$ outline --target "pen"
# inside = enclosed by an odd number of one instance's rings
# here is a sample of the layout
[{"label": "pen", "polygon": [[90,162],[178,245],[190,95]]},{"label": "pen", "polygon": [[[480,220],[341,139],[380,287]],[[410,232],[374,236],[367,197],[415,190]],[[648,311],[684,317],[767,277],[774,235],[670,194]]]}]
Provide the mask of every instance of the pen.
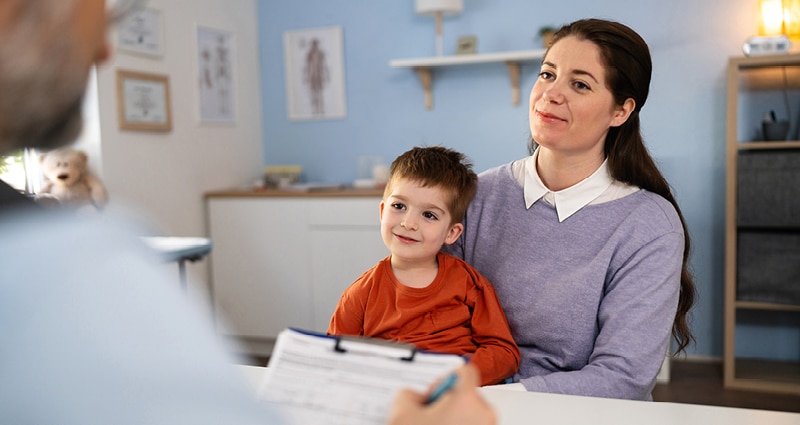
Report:
[{"label": "pen", "polygon": [[427,399],[425,404],[430,404],[434,402],[454,386],[457,380],[457,376],[456,373],[452,373],[443,380],[440,383],[433,391]]}]

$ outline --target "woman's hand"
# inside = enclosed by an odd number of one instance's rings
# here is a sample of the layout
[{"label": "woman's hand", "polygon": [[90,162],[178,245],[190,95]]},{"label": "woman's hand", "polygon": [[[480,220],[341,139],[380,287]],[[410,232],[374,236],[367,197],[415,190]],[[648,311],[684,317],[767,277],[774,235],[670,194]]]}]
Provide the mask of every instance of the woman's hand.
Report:
[{"label": "woman's hand", "polygon": [[426,406],[427,394],[420,394],[410,390],[401,390],[395,398],[389,418],[388,425],[496,425],[496,418],[493,410],[480,395],[475,388],[479,386],[479,373],[476,367],[470,365],[466,365],[457,370],[457,381],[454,387],[445,393],[436,401]]}]

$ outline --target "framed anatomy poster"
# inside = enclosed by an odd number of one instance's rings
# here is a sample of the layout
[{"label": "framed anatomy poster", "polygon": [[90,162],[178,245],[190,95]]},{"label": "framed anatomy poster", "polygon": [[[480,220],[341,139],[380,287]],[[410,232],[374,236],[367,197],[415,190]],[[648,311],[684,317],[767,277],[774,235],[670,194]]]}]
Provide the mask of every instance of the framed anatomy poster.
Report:
[{"label": "framed anatomy poster", "polygon": [[199,113],[200,121],[204,123],[234,123],[236,116],[236,85],[234,67],[234,49],[235,39],[232,32],[217,29],[198,25],[196,30],[197,44],[197,69],[199,93]]},{"label": "framed anatomy poster", "polygon": [[169,86],[168,76],[133,71],[117,70],[117,90],[119,126],[121,130],[156,131],[171,132],[172,125]]},{"label": "framed anatomy poster", "polygon": [[295,120],[341,119],[346,116],[344,65],[342,27],[327,27],[323,28],[290,31],[284,32],[285,76],[286,80],[288,119]]}]

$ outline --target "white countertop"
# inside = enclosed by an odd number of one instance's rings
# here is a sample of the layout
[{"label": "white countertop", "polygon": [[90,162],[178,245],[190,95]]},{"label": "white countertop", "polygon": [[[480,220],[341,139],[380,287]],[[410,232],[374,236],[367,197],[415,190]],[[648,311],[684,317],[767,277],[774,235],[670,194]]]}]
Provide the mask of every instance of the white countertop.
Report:
[{"label": "white countertop", "polygon": [[[800,425],[800,414],[783,412],[677,403],[636,401],[553,394],[505,390],[498,387],[481,387],[480,392],[496,410],[499,420],[498,425],[536,424],[559,425],[732,425]],[[255,391],[266,368],[242,365],[237,367]]]}]

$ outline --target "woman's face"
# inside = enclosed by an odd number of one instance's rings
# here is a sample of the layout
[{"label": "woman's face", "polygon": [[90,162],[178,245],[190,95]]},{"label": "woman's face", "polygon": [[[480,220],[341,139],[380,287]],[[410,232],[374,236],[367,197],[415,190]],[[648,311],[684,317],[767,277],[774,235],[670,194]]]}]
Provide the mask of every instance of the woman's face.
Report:
[{"label": "woman's face", "polygon": [[603,155],[603,144],[609,128],[623,124],[634,107],[634,101],[630,98],[621,106],[615,104],[613,94],[606,85],[606,71],[601,59],[599,48],[592,42],[569,36],[558,41],[551,47],[543,61],[540,74],[531,91],[529,117],[532,138],[540,145],[555,152],[573,156],[587,154]]}]

